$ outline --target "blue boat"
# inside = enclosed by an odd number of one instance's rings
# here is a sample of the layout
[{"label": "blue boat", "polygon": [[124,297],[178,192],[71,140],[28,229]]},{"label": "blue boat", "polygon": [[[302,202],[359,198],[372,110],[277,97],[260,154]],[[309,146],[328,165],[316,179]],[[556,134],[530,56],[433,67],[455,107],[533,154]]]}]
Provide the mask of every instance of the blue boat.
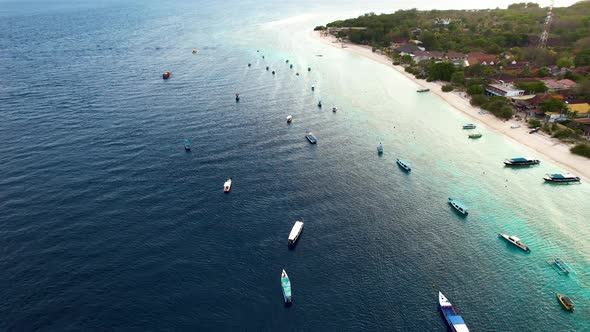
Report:
[{"label": "blue boat", "polygon": [[517,158],[505,159],[504,164],[507,166],[526,166],[539,164],[540,162],[539,160],[531,159],[520,157]]},{"label": "blue boat", "polygon": [[291,285],[290,280],[287,274],[283,268],[283,270],[281,276],[281,285],[283,290],[283,294],[285,305],[289,306],[290,305],[292,304]]},{"label": "blue boat", "polygon": [[317,144],[317,140],[315,136],[311,132],[307,132],[306,136],[305,136],[311,144]]},{"label": "blue boat", "polygon": [[476,125],[472,124],[466,124],[465,126],[464,124],[462,128],[465,129],[475,129],[476,127]]},{"label": "blue boat", "polygon": [[396,159],[396,163],[403,169],[408,172],[412,171],[411,170],[411,167],[408,163],[403,160],[399,159]]},{"label": "blue boat", "polygon": [[378,146],[377,147],[378,154],[383,154],[383,146],[381,142],[380,142]]},{"label": "blue boat", "polygon": [[184,141],[184,145],[185,151],[189,151],[191,150],[190,143],[189,139],[185,138]]},{"label": "blue boat", "polygon": [[580,178],[572,174],[546,174],[548,175],[544,177],[544,180],[548,182],[563,183],[580,182]]},{"label": "blue boat", "polygon": [[451,304],[449,300],[439,291],[439,304],[444,317],[448,325],[452,331],[457,332],[469,332],[469,330],[459,313],[455,306]]},{"label": "blue boat", "polygon": [[449,204],[459,212],[463,214],[463,215],[467,215],[468,213],[468,209],[458,201],[451,198],[448,198],[449,202]]}]

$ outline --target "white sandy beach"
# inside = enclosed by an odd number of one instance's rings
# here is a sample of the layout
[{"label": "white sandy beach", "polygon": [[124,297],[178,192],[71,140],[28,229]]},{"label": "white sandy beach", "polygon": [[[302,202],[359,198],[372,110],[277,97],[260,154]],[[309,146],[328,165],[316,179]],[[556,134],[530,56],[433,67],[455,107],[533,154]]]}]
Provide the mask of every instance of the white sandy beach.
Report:
[{"label": "white sandy beach", "polygon": [[[442,92],[440,82],[427,82],[426,80],[416,79],[412,74],[405,72],[403,67],[393,65],[392,60],[385,55],[372,52],[371,48],[367,46],[348,43],[344,43],[345,48],[341,48],[341,43],[336,41],[336,37],[330,36],[324,37],[316,30],[312,34],[313,38],[323,43],[373,60],[396,70],[420,86],[430,89],[430,93],[434,93],[456,109],[484,124],[491,129],[505,135],[514,141],[535,150],[539,155],[539,159],[549,159],[565,168],[555,172],[560,172],[568,171],[582,177],[586,181],[590,181],[590,159],[572,154],[568,145],[541,133],[530,134],[525,122],[516,120],[504,121],[488,113],[480,113],[480,109],[472,106],[467,98],[463,97],[464,93],[454,92],[448,93]],[[519,124],[522,128],[512,129],[511,125]]]}]

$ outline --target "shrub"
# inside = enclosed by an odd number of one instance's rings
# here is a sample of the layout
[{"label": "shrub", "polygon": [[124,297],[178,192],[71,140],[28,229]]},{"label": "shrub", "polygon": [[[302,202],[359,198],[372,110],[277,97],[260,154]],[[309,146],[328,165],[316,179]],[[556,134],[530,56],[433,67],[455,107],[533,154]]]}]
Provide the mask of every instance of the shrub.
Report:
[{"label": "shrub", "polygon": [[445,92],[449,92],[453,90],[453,85],[449,84],[442,86],[442,91]]},{"label": "shrub", "polygon": [[399,65],[402,64],[398,61],[395,61],[394,60],[393,65]]},{"label": "shrub", "polygon": [[484,95],[475,95],[471,97],[470,103],[471,105],[476,106],[481,106],[487,103],[488,103],[489,99],[490,98]]},{"label": "shrub", "polygon": [[554,133],[553,136],[555,138],[561,139],[561,140],[573,138],[577,138],[578,135],[573,131],[570,129],[560,129]]},{"label": "shrub", "polygon": [[541,127],[541,122],[537,119],[532,119],[528,121],[529,126],[532,128],[536,128]]},{"label": "shrub", "polygon": [[472,96],[477,95],[483,95],[484,91],[484,88],[480,85],[470,85],[467,89],[467,93]]},{"label": "shrub", "polygon": [[585,157],[590,158],[590,145],[585,143],[579,143],[570,149],[571,152]]}]

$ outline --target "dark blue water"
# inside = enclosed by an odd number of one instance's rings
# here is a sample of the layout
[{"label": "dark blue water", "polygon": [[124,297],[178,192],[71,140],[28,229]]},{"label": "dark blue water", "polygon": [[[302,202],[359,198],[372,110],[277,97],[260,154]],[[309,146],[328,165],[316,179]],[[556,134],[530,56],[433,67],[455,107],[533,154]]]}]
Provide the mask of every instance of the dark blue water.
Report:
[{"label": "dark blue water", "polygon": [[[154,2],[62,2],[50,3],[0,3],[0,138],[0,279],[0,329],[12,331],[148,330],[349,331],[369,330],[443,331],[447,328],[437,309],[437,293],[440,289],[459,307],[471,329],[478,331],[588,330],[588,247],[572,248],[571,230],[559,230],[566,217],[550,202],[562,196],[581,203],[589,192],[585,185],[569,190],[542,186],[537,195],[548,209],[530,206],[518,191],[538,180],[538,175],[529,173],[520,185],[516,174],[491,166],[470,164],[470,153],[497,158],[522,148],[510,146],[498,149],[502,138],[490,133],[491,147],[446,144],[455,136],[447,129],[464,121],[436,99],[412,100],[368,82],[396,80],[410,92],[411,84],[365,60],[317,45],[303,46],[285,30],[265,23],[317,9],[327,13],[338,4],[257,2],[225,3],[178,1],[162,4]],[[528,257],[498,241],[496,233],[503,230],[525,235],[544,255]],[[564,282],[543,261],[556,252],[578,260],[579,275]],[[429,120],[444,126],[410,125],[414,110],[391,115],[391,109],[429,109],[434,105],[448,111],[429,114]],[[580,309],[573,316],[561,311],[552,293],[562,288],[573,294]],[[477,211],[464,220],[445,204],[449,195],[460,195]],[[284,267],[292,278],[294,306],[286,309],[281,301],[280,272]],[[286,240],[294,221],[303,218],[306,228],[296,249],[287,251]],[[393,150],[412,161],[415,171],[409,176],[395,167]],[[576,203],[569,217],[573,224],[588,227],[582,222],[589,205]],[[512,191],[498,194],[506,176],[516,183]],[[235,186],[230,194],[222,194],[223,182],[233,176]],[[303,136],[310,129],[319,139],[317,146],[309,145]],[[376,142],[384,140],[386,152],[380,159],[376,153]],[[547,215],[558,216],[555,224],[536,223]],[[192,141],[192,152],[185,152],[182,143],[185,136]],[[481,174],[482,167],[497,174],[484,181]],[[291,56],[297,67],[290,71],[283,61]],[[160,79],[164,70],[172,71],[171,80]],[[278,72],[274,77],[263,69],[266,64]],[[325,102],[323,111],[314,106],[320,97]],[[293,113],[295,121],[287,126],[285,116]],[[328,111],[334,103],[341,107],[337,114]],[[240,103],[234,102],[234,92],[241,92]],[[309,31],[309,22],[300,24],[302,31]],[[314,57],[320,51],[329,58]]]}]

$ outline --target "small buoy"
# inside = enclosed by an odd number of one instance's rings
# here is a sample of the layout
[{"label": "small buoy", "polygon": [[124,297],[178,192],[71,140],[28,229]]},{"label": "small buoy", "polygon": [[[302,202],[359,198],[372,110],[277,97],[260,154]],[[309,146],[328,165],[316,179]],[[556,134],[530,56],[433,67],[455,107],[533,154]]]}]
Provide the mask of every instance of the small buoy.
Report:
[{"label": "small buoy", "polygon": [[317,106],[320,108],[322,107],[322,105],[321,101],[319,101]]},{"label": "small buoy", "polygon": [[269,66],[266,66],[266,70],[268,71],[269,70]]},{"label": "small buoy", "polygon": [[248,63],[248,67],[251,67],[251,65],[252,64]]},{"label": "small buoy", "polygon": [[239,94],[240,93],[236,93],[236,97],[235,98],[236,102],[239,102],[240,99]]},{"label": "small buoy", "polygon": [[199,52],[196,50],[192,50],[192,54],[195,54]]},{"label": "small buoy", "polygon": [[311,67],[309,67],[307,69],[309,73],[311,71]]},{"label": "small buoy", "polygon": [[168,79],[170,76],[170,72],[167,71],[163,73],[162,76],[163,79]]},{"label": "small buoy", "polygon": [[275,75],[275,71],[272,71],[272,74]]}]

